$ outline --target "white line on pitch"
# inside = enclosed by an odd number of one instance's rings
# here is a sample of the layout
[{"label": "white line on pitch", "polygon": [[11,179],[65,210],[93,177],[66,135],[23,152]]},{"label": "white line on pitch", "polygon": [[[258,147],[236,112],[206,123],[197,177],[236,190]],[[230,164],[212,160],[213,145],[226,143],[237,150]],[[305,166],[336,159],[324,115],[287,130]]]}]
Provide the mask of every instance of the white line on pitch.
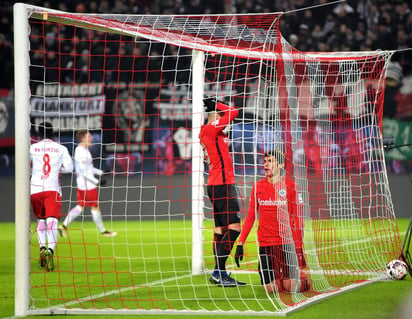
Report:
[{"label": "white line on pitch", "polygon": [[173,277],[167,279],[154,281],[150,283],[148,283],[141,285],[128,287],[107,292],[94,295],[84,298],[79,298],[75,300],[59,305],[55,306],[52,307],[54,308],[61,308],[77,304],[81,302],[85,302],[101,298],[109,295],[118,294],[124,292],[126,292],[130,290],[143,288],[148,286],[152,286],[172,281],[191,277],[194,275],[189,274],[181,276]]},{"label": "white line on pitch", "polygon": [[[57,308],[70,306],[81,302],[93,300],[104,297],[108,295],[111,295],[129,291],[130,290],[143,288],[146,286],[152,286],[172,281],[187,278],[193,276],[190,274],[181,276],[173,277],[163,280],[159,280],[143,285],[134,286],[120,289],[98,294],[99,295],[90,296],[86,298],[80,298],[64,304],[56,306]],[[257,274],[257,271],[243,271],[241,270],[234,273],[241,274]],[[319,274],[326,273],[322,270],[310,270],[309,273],[315,274]],[[344,243],[341,245],[349,245],[355,243],[366,242],[362,240],[358,240],[350,243]],[[376,272],[363,272],[364,274],[369,275],[376,275]],[[332,273],[336,272],[339,274],[343,273],[341,271],[329,270],[328,273]],[[315,248],[307,251],[310,252],[315,251]],[[246,263],[247,264],[253,263],[253,261]]]}]

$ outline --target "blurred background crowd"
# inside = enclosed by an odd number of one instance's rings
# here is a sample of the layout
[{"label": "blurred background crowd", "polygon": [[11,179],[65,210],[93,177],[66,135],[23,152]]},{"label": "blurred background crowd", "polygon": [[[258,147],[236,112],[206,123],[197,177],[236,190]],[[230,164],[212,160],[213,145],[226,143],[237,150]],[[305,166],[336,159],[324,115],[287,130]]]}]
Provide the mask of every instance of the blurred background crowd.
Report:
[{"label": "blurred background crowd", "polygon": [[[412,122],[412,2],[408,0],[352,0],[344,1],[312,0],[160,0],[135,0],[47,1],[33,0],[26,3],[69,12],[84,13],[129,14],[220,14],[274,12],[285,12],[280,21],[280,30],[287,41],[300,51],[319,51],[323,52],[385,50],[396,50],[388,67],[385,93],[384,118],[392,120]],[[109,47],[102,47],[97,40],[90,46],[82,47],[82,43],[91,43],[83,40],[82,32],[71,33],[57,27],[45,29],[47,40],[45,44],[40,43],[40,50],[36,48],[36,36],[32,37],[32,62],[38,59],[42,62],[37,65],[47,65],[46,80],[53,82],[59,80],[69,83],[73,81],[73,74],[64,70],[85,70],[85,77],[82,81],[81,71],[76,74],[75,83],[98,82],[103,75],[94,70],[93,63],[103,52],[90,53],[94,58],[91,63],[88,58],[90,50],[94,51],[103,50],[108,58],[106,62],[110,64]],[[0,64],[3,70],[0,74],[0,97],[13,94],[13,4],[18,1],[4,1],[0,2]],[[59,74],[59,60],[53,49],[55,40],[60,38],[70,39],[77,44],[76,49],[81,55],[75,62],[67,60],[65,64],[76,63],[75,67],[71,66],[63,67]],[[405,171],[400,162],[395,160],[388,169],[398,172]],[[385,127],[394,127],[398,133],[402,129],[399,123],[387,122]],[[127,57],[143,55],[134,51],[124,55],[123,61],[128,64]],[[47,54],[43,56],[42,44],[48,46]],[[115,61],[112,70],[123,70]],[[32,77],[36,78],[36,69],[32,67]],[[129,79],[120,77],[120,80],[128,83]],[[167,68],[167,59],[165,59],[163,68]],[[39,76],[43,77],[43,70],[39,70]],[[159,66],[148,69],[160,70]],[[158,76],[153,71],[149,76]],[[182,56],[181,63],[186,65]],[[106,76],[110,76],[111,72],[106,72]],[[139,50],[138,45],[132,50]],[[124,72],[125,77],[131,72]],[[84,34],[84,38],[92,36]],[[131,67],[127,64],[126,71]],[[409,126],[403,128],[406,132]],[[147,66],[142,59],[145,69]],[[185,72],[178,72],[183,76]],[[96,66],[96,70],[102,67]]]},{"label": "blurred background crowd", "polygon": [[[75,12],[126,14],[194,14],[211,13],[216,14],[272,12],[282,11],[287,12],[281,20],[281,30],[285,38],[300,51],[314,51],[385,50],[400,50],[412,47],[412,2],[407,0],[355,0],[343,2],[335,2],[329,5],[319,6],[332,1],[322,0],[185,0],[93,0],[85,2],[76,0],[72,1],[48,1],[32,0],[25,3],[66,11]],[[13,85],[13,69],[12,6],[17,1],[6,1],[2,0],[0,6],[0,64],[4,70],[0,75],[0,89],[10,89]],[[393,57],[393,62],[397,64],[392,69],[393,76],[398,84],[403,75],[412,73],[412,64],[410,54],[400,52]],[[387,116],[395,116],[396,110],[391,110]],[[310,6],[318,6],[310,10],[299,10]]]},{"label": "blurred background crowd", "polygon": [[[280,29],[285,39],[298,50],[327,52],[346,51],[396,50],[387,69],[384,105],[384,117],[383,130],[397,136],[396,144],[412,144],[412,0],[350,0],[346,1],[320,0],[96,0],[82,1],[32,0],[25,3],[68,12],[114,14],[246,14],[266,12],[285,12],[280,21]],[[104,41],[94,41],[95,33],[72,28],[66,29],[48,25],[44,30],[45,41],[36,43],[36,29],[32,28],[31,46],[32,72],[31,76],[36,80],[36,76],[45,77],[48,82],[79,83],[99,82],[103,76],[109,76],[129,84],[130,68],[130,60],[134,57],[144,57],[140,47],[132,39],[127,53],[102,45]],[[0,0],[0,65],[2,69],[0,73],[0,176],[14,174],[14,126],[10,125],[2,132],[2,123],[14,123],[13,78],[13,6],[17,1]],[[159,140],[147,142],[164,150],[158,157],[165,158],[164,167],[158,165],[165,174],[170,175],[176,171],[173,143],[176,132],[156,127],[149,123],[150,128],[164,135],[152,135]],[[412,170],[412,147],[390,151],[386,151],[387,169],[389,173],[404,173]],[[187,65],[190,65],[190,54],[179,54],[179,64],[175,61],[168,64],[168,59],[151,59],[152,63],[162,60],[163,65],[149,68],[144,59],[139,59],[144,70],[177,70],[180,77],[175,80],[181,83],[187,83]],[[62,62],[53,48],[57,39],[64,39],[60,47]],[[102,76],[98,62],[103,53],[107,72]],[[139,150],[130,155],[135,163],[141,161],[141,154]],[[63,50],[72,50],[74,42],[77,58],[75,62],[70,60],[74,55]],[[123,157],[119,160],[125,162],[124,166],[130,165],[130,157]],[[118,53],[116,58],[104,50],[111,50]],[[164,72],[163,77],[174,76],[174,72]],[[124,61],[127,72],[122,72],[121,61]],[[156,72],[150,71],[147,76],[157,77]],[[133,70],[140,72],[139,65],[133,65]],[[151,54],[155,54],[157,48],[151,48]],[[116,60],[110,67],[111,56]],[[133,74],[132,79],[138,79],[139,75]],[[179,161],[186,165],[186,158]],[[342,141],[342,149],[348,149]],[[68,42],[69,46],[65,47],[63,42]],[[111,79],[104,78],[109,84]],[[170,51],[177,48],[170,46]],[[10,108],[2,107],[4,103]],[[126,141],[132,137],[125,136]],[[408,189],[402,186],[397,189]],[[110,162],[115,160],[108,157]],[[97,67],[92,65],[96,61]],[[176,126],[177,131],[182,131]]]},{"label": "blurred background crowd", "polygon": [[[274,12],[282,11],[286,13],[281,20],[281,31],[285,38],[297,49],[303,51],[363,51],[380,49],[385,50],[400,50],[393,56],[391,65],[388,71],[389,83],[387,102],[385,106],[385,117],[412,118],[412,111],[403,103],[398,109],[399,99],[395,97],[404,77],[412,74],[412,65],[411,52],[403,49],[412,48],[412,2],[407,0],[351,0],[343,2],[319,0],[178,0],[93,0],[85,2],[76,0],[72,1],[48,1],[32,0],[25,3],[66,11],[81,13],[144,14],[196,14],[209,13],[216,14]],[[0,89],[7,90],[13,88],[13,35],[12,31],[13,19],[13,4],[17,1],[6,1],[2,0],[0,6],[0,64],[3,70],[0,75]],[[56,33],[53,38],[58,38],[58,28],[50,31]],[[315,7],[310,10],[299,10],[308,7]],[[55,59],[51,53],[46,59]]]}]

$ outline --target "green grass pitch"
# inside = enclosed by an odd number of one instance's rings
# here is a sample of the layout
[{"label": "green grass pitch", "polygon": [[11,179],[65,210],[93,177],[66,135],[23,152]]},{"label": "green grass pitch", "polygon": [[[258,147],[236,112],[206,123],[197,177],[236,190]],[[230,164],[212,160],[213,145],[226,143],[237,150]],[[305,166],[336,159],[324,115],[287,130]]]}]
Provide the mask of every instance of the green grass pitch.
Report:
[{"label": "green grass pitch", "polygon": [[[31,293],[36,299],[35,306],[39,308],[66,304],[73,307],[83,307],[116,308],[129,307],[133,309],[137,307],[166,309],[170,306],[177,309],[196,304],[198,298],[205,309],[212,309],[213,301],[208,297],[210,292],[204,288],[207,281],[207,275],[193,277],[189,275],[190,271],[190,247],[184,243],[190,242],[191,232],[178,231],[188,226],[183,227],[182,222],[156,222],[156,232],[149,225],[155,224],[148,222],[125,226],[124,222],[113,222],[111,226],[120,233],[115,239],[104,238],[97,233],[93,223],[88,222],[80,229],[80,223],[74,223],[68,238],[60,239],[57,252],[56,267],[58,271],[47,273],[42,272],[37,265],[38,249],[34,235],[32,240],[31,279],[32,289]],[[408,296],[412,298],[412,279],[408,276],[405,280],[380,282],[369,285],[332,297],[289,314],[288,318],[394,318],[400,306]],[[10,223],[0,223],[1,238],[0,263],[0,317],[9,317],[14,315],[14,243],[15,225]],[[253,303],[254,295],[262,294],[258,282],[258,276],[254,276],[257,282],[240,291],[210,287],[221,309],[232,309],[229,305],[225,305],[224,297],[234,293],[233,309],[243,310],[263,307]],[[160,283],[163,279],[169,287],[182,287],[167,292],[167,302],[155,296],[161,296],[165,291]],[[397,220],[400,231],[403,236],[408,224],[408,219]],[[175,318],[181,315],[143,315],[138,317],[148,317]],[[74,300],[90,294],[94,296],[94,300]],[[162,280],[155,270],[160,267],[164,271]],[[159,244],[154,249],[151,243],[155,241]],[[93,317],[80,314],[77,318]],[[131,282],[138,288],[128,288]],[[217,317],[198,315],[203,318],[213,318]],[[105,285],[106,296],[101,293]],[[158,256],[169,256],[165,258],[151,258]],[[236,274],[237,278],[242,279],[242,274]],[[112,290],[109,283],[116,283]],[[47,290],[43,288],[47,279]],[[140,283],[151,283],[150,287]],[[121,286],[121,299],[118,291]],[[168,243],[172,237],[173,244]],[[47,299],[45,295],[54,296]],[[252,279],[247,277],[248,283]],[[181,296],[185,299],[183,303]]]}]

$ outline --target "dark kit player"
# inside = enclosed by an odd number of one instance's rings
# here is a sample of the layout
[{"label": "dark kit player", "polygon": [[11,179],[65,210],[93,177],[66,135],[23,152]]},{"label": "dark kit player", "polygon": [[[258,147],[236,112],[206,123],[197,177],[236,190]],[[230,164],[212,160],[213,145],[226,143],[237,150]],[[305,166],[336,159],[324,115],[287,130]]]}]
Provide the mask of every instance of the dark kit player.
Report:
[{"label": "dark kit player", "polygon": [[228,138],[223,131],[229,123],[235,119],[239,112],[236,108],[228,106],[214,98],[204,98],[205,111],[208,113],[208,119],[206,124],[202,126],[199,137],[209,169],[209,175],[207,187],[208,195],[213,205],[214,227],[214,236],[213,249],[215,257],[215,266],[210,278],[210,282],[217,285],[225,287],[232,287],[246,284],[230,277],[226,270],[226,261],[231,252],[233,245],[240,233],[240,210],[236,188],[233,164],[229,151]]},{"label": "dark kit player", "polygon": [[[251,191],[249,209],[242,230],[235,255],[236,264],[240,266],[238,262],[244,258],[243,246],[259,213],[259,226],[257,231],[259,246],[259,275],[267,293],[273,293],[277,291],[290,293],[307,291],[310,287],[306,276],[301,270],[306,264],[303,257],[301,226],[297,215],[299,199],[294,182],[286,178],[284,172],[285,159],[283,153],[276,151],[265,153],[264,164],[265,178],[255,183]],[[295,242],[298,242],[299,249],[297,253]]]}]

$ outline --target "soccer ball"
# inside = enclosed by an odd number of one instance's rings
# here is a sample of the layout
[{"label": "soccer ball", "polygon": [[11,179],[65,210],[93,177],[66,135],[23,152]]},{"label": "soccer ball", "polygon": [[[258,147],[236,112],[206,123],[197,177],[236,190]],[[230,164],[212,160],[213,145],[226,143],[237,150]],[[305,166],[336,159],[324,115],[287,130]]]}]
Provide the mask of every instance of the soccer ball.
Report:
[{"label": "soccer ball", "polygon": [[408,267],[406,263],[404,261],[400,260],[392,260],[387,264],[386,268],[386,272],[388,276],[392,279],[397,280],[401,280],[405,278],[408,272]]}]

